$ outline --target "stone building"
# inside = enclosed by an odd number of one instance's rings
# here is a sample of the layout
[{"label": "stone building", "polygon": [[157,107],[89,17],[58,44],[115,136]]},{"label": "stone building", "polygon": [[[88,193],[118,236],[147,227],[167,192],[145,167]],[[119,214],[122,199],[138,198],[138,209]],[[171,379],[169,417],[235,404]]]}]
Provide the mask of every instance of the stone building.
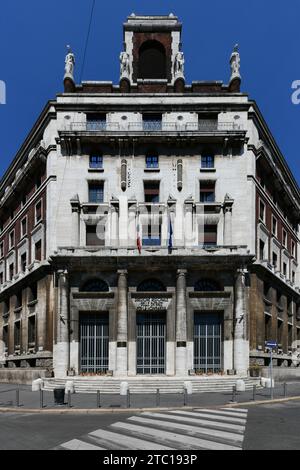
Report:
[{"label": "stone building", "polygon": [[274,354],[274,365],[294,369],[298,366],[297,343],[300,339],[299,242],[300,198],[299,188],[255,102],[241,91],[240,56],[236,46],[230,58],[230,83],[198,81],[186,85],[184,72],[185,64],[181,41],[181,24],[175,16],[131,16],[124,25],[124,50],[120,56],[120,81],[118,85],[101,81],[76,84],[74,78],[75,55],[69,50],[66,59],[64,92],[48,103],[2,179],[0,186],[0,303],[0,380],[9,376],[21,379],[47,373],[59,377],[94,374],[114,376],[161,375],[182,377],[190,375],[233,374],[247,376],[251,362],[268,366],[269,357],[264,341],[277,340],[278,347]]}]

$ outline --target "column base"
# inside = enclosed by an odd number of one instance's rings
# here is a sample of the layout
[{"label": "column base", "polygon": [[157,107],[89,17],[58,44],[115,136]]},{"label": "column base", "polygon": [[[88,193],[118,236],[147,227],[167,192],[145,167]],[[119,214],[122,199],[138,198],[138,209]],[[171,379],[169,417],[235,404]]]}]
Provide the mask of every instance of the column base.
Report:
[{"label": "column base", "polygon": [[187,354],[186,347],[176,347],[176,376],[186,376],[188,375],[187,364]]},{"label": "column base", "polygon": [[127,350],[127,346],[125,347],[117,347],[116,362],[116,367],[115,374],[118,376],[127,376],[128,374],[128,365]]},{"label": "column base", "polygon": [[54,373],[56,378],[63,378],[67,377],[67,373],[69,366],[69,343],[67,342],[63,342],[55,344],[54,343],[53,352],[53,363]]}]

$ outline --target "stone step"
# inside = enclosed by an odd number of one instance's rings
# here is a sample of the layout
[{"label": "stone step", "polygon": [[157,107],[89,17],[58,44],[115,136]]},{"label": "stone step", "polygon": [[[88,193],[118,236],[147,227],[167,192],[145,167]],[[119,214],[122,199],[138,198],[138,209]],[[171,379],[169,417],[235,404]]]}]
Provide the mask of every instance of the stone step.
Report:
[{"label": "stone step", "polygon": [[[142,380],[138,378],[110,379],[94,379],[90,380],[76,377],[77,378],[59,379],[48,379],[44,380],[44,390],[50,391],[59,386],[64,386],[67,380],[73,381],[76,393],[96,393],[98,389],[102,394],[119,394],[121,382],[126,381],[129,385],[130,392],[137,394],[155,394],[158,388],[162,394],[173,393],[183,393],[184,387],[184,382],[188,381],[192,382],[194,393],[217,392],[231,392],[238,378],[234,379],[230,378],[214,379],[195,379],[189,380],[188,378],[182,379],[163,378],[159,379],[149,378]],[[254,384],[259,387],[259,379],[253,379],[248,377],[244,379],[247,390],[251,390]]]}]

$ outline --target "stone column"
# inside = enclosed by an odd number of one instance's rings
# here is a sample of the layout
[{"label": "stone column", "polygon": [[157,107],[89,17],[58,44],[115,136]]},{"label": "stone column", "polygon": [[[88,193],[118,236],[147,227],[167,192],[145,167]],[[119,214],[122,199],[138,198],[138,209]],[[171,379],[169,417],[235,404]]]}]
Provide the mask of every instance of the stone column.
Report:
[{"label": "stone column", "polygon": [[194,246],[194,241],[193,220],[193,203],[185,203],[185,219],[184,223],[185,229],[185,247],[190,247]]},{"label": "stone column", "polygon": [[119,209],[116,205],[112,205],[111,208],[111,238],[110,245],[113,247],[118,247],[118,235],[119,215]]},{"label": "stone column", "polygon": [[224,214],[224,240],[223,245],[228,246],[232,245],[232,209],[233,203],[234,201],[227,195],[226,195],[223,208]]},{"label": "stone column", "polygon": [[245,282],[246,276],[245,270],[238,270],[235,285],[235,312],[234,335],[234,368],[238,375],[247,375],[249,366],[249,342],[247,336],[247,319],[248,311],[247,307],[246,288]]},{"label": "stone column", "polygon": [[123,376],[127,375],[127,361],[128,363],[127,354],[128,328],[128,320],[127,289],[127,270],[118,270],[118,292],[117,315],[117,349],[116,368],[116,372],[118,376]]},{"label": "stone column", "polygon": [[187,367],[186,353],[187,335],[187,316],[186,293],[186,270],[181,269],[177,271],[176,299],[176,376],[183,376],[188,374]]},{"label": "stone column", "polygon": [[67,376],[67,372],[69,368],[70,353],[69,334],[69,294],[68,275],[67,271],[58,271],[57,303],[56,310],[56,342],[54,345],[53,357],[55,377],[63,378]]},{"label": "stone column", "polygon": [[39,351],[46,351],[47,349],[47,296],[49,288],[49,280],[47,276],[38,282],[38,300],[37,309],[38,313],[36,314],[37,330],[37,345]]},{"label": "stone column", "polygon": [[77,247],[79,247],[80,243],[80,203],[78,195],[75,195],[70,201],[71,206],[72,210],[72,237],[71,242],[72,246]]}]

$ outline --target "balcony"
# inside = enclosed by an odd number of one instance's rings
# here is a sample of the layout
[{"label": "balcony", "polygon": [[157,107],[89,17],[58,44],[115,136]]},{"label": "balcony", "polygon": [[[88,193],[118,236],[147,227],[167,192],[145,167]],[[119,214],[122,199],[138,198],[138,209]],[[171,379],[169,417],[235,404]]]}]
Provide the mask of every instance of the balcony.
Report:
[{"label": "balcony", "polygon": [[130,122],[126,124],[120,124],[116,122],[90,121],[85,122],[72,122],[65,125],[59,132],[78,133],[120,133],[129,132],[133,133],[137,132],[144,133],[165,133],[174,132],[179,133],[183,132],[194,133],[210,133],[239,132],[245,132],[242,126],[233,121],[222,122],[212,121],[189,122],[183,123],[179,121],[170,122],[158,121],[148,121]]},{"label": "balcony", "polygon": [[153,121],[141,121],[137,122],[127,122],[123,123],[111,122],[71,122],[64,125],[59,131],[59,141],[67,153],[78,152],[78,145],[82,142],[112,142],[115,138],[116,142],[120,137],[135,138],[139,137],[146,141],[152,140],[169,141],[172,137],[176,139],[185,139],[189,140],[191,137],[195,140],[204,141],[217,141],[226,143],[233,138],[235,142],[239,141],[243,142],[246,136],[246,132],[241,125],[231,121],[225,122],[209,121],[189,122],[173,121],[175,122]]}]

